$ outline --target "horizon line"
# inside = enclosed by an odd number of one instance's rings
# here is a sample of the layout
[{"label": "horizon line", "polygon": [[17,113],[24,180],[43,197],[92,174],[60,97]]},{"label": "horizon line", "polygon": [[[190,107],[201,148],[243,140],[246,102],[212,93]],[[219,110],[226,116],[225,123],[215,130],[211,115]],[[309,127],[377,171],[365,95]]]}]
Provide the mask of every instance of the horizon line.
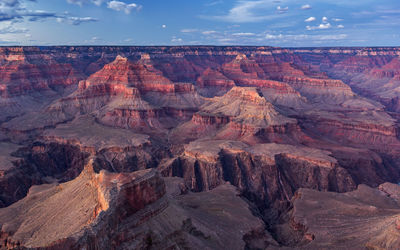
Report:
[{"label": "horizon line", "polygon": [[400,45],[392,46],[379,45],[369,46],[347,46],[343,45],[339,46],[285,46],[285,47],[266,45],[100,45],[102,44],[94,45],[72,45],[61,44],[57,45],[0,45],[0,48],[11,47],[265,47],[281,49],[304,48],[400,48]]}]

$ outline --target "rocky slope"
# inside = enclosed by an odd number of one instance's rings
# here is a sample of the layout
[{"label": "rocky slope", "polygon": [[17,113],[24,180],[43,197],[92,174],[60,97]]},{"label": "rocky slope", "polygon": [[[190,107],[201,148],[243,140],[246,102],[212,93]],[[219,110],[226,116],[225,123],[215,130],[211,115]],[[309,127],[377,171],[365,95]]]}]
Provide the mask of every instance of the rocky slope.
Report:
[{"label": "rocky slope", "polygon": [[[36,186],[31,189],[27,197],[11,206],[0,210],[2,247],[11,248],[19,246],[30,248],[64,248],[68,246],[72,248],[78,248],[78,246],[106,246],[110,244],[107,240],[108,230],[112,230],[123,219],[142,209],[147,205],[161,198],[165,193],[165,185],[154,170],[147,170],[126,174],[110,174],[105,172],[95,173],[90,161],[83,172],[74,180],[63,184]],[[100,238],[94,240],[96,236]]]},{"label": "rocky slope", "polygon": [[[7,224],[16,229],[3,234],[9,245],[39,243],[34,246],[75,247],[111,246],[124,249],[141,248],[158,249],[165,245],[175,248],[224,248],[226,244],[235,249],[258,249],[282,247],[322,248],[322,241],[332,245],[376,248],[398,243],[390,236],[397,231],[376,229],[377,236],[370,236],[371,242],[350,240],[359,228],[350,228],[355,232],[345,231],[350,241],[340,242],[317,233],[330,234],[329,228],[311,229],[319,224],[311,218],[289,226],[291,218],[307,218],[307,209],[318,209],[301,200],[326,199],[326,204],[339,203],[348,209],[347,220],[359,220],[357,211],[378,202],[377,211],[381,211],[380,204],[391,203],[370,200],[355,205],[354,200],[365,199],[364,190],[376,194],[376,189],[385,182],[400,183],[400,145],[399,48],[305,48],[181,46],[177,47],[79,47],[2,47],[0,51],[0,205],[9,217],[15,207],[33,206],[52,214],[33,199],[43,194],[43,201],[53,203],[53,183],[87,194],[93,191],[84,166],[91,160],[93,169],[91,177],[103,173],[111,183],[130,181],[119,177],[155,173],[145,169],[158,169],[166,178],[167,193],[121,220],[105,219],[118,224],[108,235],[104,231],[104,224],[94,224],[99,215],[85,227],[78,221],[73,232],[87,232],[78,237],[71,231],[66,230],[68,240],[58,241],[59,229],[45,245],[18,230],[19,225],[31,225],[24,229],[35,235],[32,222],[19,211],[15,221],[7,217]],[[389,217],[379,217],[375,223],[391,222]],[[59,200],[71,195],[61,190]],[[97,200],[87,200],[89,211]],[[90,185],[74,188],[79,181]],[[110,204],[111,210],[120,208],[120,204]],[[337,227],[347,228],[338,218]],[[92,237],[95,231],[105,237]],[[112,217],[115,212],[101,212]],[[83,239],[93,245],[88,246],[83,243]],[[164,181],[157,181],[161,188]],[[30,187],[43,184],[42,188]],[[332,214],[342,215],[338,210]]]},{"label": "rocky slope", "polygon": [[166,176],[176,176],[183,177],[187,186],[196,191],[210,190],[227,181],[238,187],[246,197],[261,207],[278,209],[286,207],[296,189],[302,187],[308,187],[320,190],[342,192],[351,190],[355,188],[355,183],[348,171],[339,165],[335,158],[329,156],[330,152],[306,147],[277,144],[258,144],[254,146],[250,146],[242,142],[221,140],[213,141],[201,140],[192,142],[186,146],[182,155],[166,162],[159,167],[162,174]]},{"label": "rocky slope", "polygon": [[[296,249],[334,248],[339,249],[397,249],[400,245],[400,235],[399,220],[400,212],[399,208],[400,202],[399,198],[400,188],[398,185],[389,183],[381,184],[377,190],[361,184],[356,191],[341,194],[326,192],[320,192],[308,189],[299,189],[293,199],[293,208],[290,213],[290,224],[280,228],[284,234],[291,230],[298,232],[302,236],[297,239],[302,243]],[[285,240],[292,241],[296,240],[290,232]]]},{"label": "rocky slope", "polygon": [[[278,112],[276,108],[263,97],[263,95],[259,89],[250,87],[233,87],[229,92],[222,96],[206,100],[205,104],[200,107],[200,111],[193,115],[192,120],[182,125],[173,131],[173,135],[184,134],[188,135],[184,139],[207,137],[222,139],[239,139],[251,143],[255,143],[259,142],[261,138],[272,141],[283,141],[292,140],[301,137],[301,132],[295,119],[288,118]],[[291,134],[293,138],[289,139]],[[292,134],[299,133],[296,135]]]},{"label": "rocky slope", "polygon": [[9,207],[0,209],[0,248],[60,249],[103,248],[134,249],[154,248],[158,249],[167,246],[173,248],[219,248],[242,249],[247,244],[257,244],[257,240],[264,240],[264,245],[277,244],[264,229],[262,221],[252,215],[244,201],[237,197],[235,189],[227,183],[212,191],[198,194],[188,193],[179,179],[166,179],[167,187],[155,170],[145,170],[121,174],[113,174],[103,171],[96,173],[90,161],[81,174],[74,180],[61,184],[56,183],[32,187],[27,197]]},{"label": "rocky slope", "polygon": [[[99,71],[90,76],[87,80],[80,82],[77,90],[68,96],[57,101],[44,110],[36,113],[31,113],[5,123],[3,127],[9,130],[28,131],[36,129],[41,129],[70,121],[80,115],[90,114],[94,112],[100,122],[110,126],[127,128],[160,129],[172,126],[179,120],[189,119],[191,115],[203,101],[194,89],[193,85],[186,83],[173,83],[164,76],[145,60],[139,60],[136,64],[121,56],[117,56],[114,61],[106,65]],[[30,120],[28,124],[21,121]]]},{"label": "rocky slope", "polygon": [[40,50],[33,48],[2,48],[0,54],[0,97],[1,111],[0,120],[5,120],[11,117],[22,114],[28,111],[38,110],[56,98],[58,98],[65,92],[74,88],[79,81],[85,77],[83,73],[69,64],[56,61],[52,55],[44,53],[38,53]]}]

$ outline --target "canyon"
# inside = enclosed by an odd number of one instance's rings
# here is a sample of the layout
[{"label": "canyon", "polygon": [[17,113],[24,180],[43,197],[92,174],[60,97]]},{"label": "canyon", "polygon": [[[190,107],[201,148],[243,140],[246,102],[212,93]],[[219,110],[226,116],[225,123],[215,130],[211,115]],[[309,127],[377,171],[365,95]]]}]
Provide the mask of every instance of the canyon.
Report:
[{"label": "canyon", "polygon": [[400,244],[400,156],[400,48],[288,48],[232,46],[119,47],[113,46],[54,46],[50,47],[0,47],[0,249],[306,249],[398,249]]}]

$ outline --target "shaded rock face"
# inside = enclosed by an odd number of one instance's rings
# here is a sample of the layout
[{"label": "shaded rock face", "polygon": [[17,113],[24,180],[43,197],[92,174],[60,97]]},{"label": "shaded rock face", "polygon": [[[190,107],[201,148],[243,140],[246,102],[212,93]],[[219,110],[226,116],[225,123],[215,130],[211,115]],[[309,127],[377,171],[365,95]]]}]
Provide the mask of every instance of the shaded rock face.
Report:
[{"label": "shaded rock face", "polygon": [[[75,229],[82,233],[61,239],[57,237],[45,247],[64,248],[80,248],[159,249],[164,247],[206,249],[236,248],[259,249],[282,247],[311,247],[320,237],[315,232],[307,232],[307,223],[291,219],[296,205],[297,193],[305,193],[307,189],[334,193],[333,200],[354,191],[361,184],[376,188],[386,182],[400,183],[399,89],[399,48],[328,48],[286,49],[267,47],[181,47],[1,47],[0,53],[0,207],[12,207],[34,201],[29,190],[34,185],[57,183],[65,187],[78,180],[103,187],[101,192],[83,186],[76,189],[83,194],[108,193],[117,200],[103,202],[107,197],[88,200],[90,215],[81,217],[88,223],[90,231],[81,230],[80,221]],[[162,194],[163,182],[156,176],[151,182],[135,176],[155,168],[168,177],[177,176],[182,180],[172,179],[174,194]],[[18,231],[16,227],[1,236],[10,247],[35,241],[24,236],[27,231]],[[391,247],[393,230],[382,232],[368,244],[360,241],[351,246]],[[87,175],[83,168],[90,160],[95,173]],[[7,225],[30,224],[8,220]],[[359,217],[350,211],[349,220]],[[238,214],[245,214],[245,220],[241,221]],[[41,194],[42,189],[32,188]],[[215,221],[221,224],[214,228]]]},{"label": "shaded rock face", "polygon": [[24,95],[35,91],[60,90],[71,85],[76,85],[78,81],[84,78],[84,75],[76,69],[70,64],[57,62],[53,56],[49,54],[40,53],[40,51],[32,48],[6,48],[2,50],[0,61],[1,93],[1,97],[8,98]]},{"label": "shaded rock face", "polygon": [[[361,184],[355,191],[341,194],[326,192],[324,193],[308,189],[299,189],[293,199],[293,208],[290,213],[290,221],[289,225],[281,226],[280,230],[286,233],[290,230],[294,230],[303,236],[297,240],[301,242],[297,249],[313,249],[322,247],[331,248],[397,249],[400,245],[400,232],[397,226],[399,218],[399,203],[398,196],[400,189],[398,185],[389,183],[384,183],[377,190]],[[285,240],[294,240],[287,237]]]},{"label": "shaded rock face", "polygon": [[[122,56],[117,56],[114,61],[106,65],[99,71],[93,74],[86,80],[80,81],[77,89],[69,95],[60,99],[38,113],[26,115],[8,122],[5,126],[10,132],[16,129],[24,132],[36,129],[42,129],[68,122],[81,115],[94,115],[102,123],[109,126],[143,130],[161,131],[176,126],[179,122],[189,120],[193,114],[203,102],[203,98],[196,92],[194,86],[189,83],[173,83],[160,72],[152,66],[143,61],[133,62]],[[33,120],[31,124],[20,124],[23,119]]]},{"label": "shaded rock face", "polygon": [[[110,174],[105,172],[95,173],[90,162],[81,175],[74,180],[63,184],[56,185],[34,186],[26,198],[10,207],[1,210],[2,232],[2,247],[10,248],[17,247],[60,249],[71,248],[75,249],[92,246],[105,247],[111,244],[107,234],[117,226],[119,222],[161,198],[165,193],[165,185],[154,170],[146,170],[128,174]],[[36,217],[42,214],[52,214],[52,222],[46,216]],[[68,225],[66,228],[59,225]]]},{"label": "shaded rock face", "polygon": [[[193,115],[192,120],[178,127],[173,133],[176,134],[187,134],[191,137],[197,138],[206,137],[214,137],[220,139],[228,139],[241,140],[251,144],[258,143],[261,138],[270,141],[287,141],[291,137],[295,140],[305,138],[297,124],[296,120],[286,117],[278,111],[275,107],[265,99],[259,89],[252,87],[234,87],[221,97],[210,98],[206,100],[205,104],[200,107],[200,111]],[[290,136],[296,133],[298,136]]]},{"label": "shaded rock face", "polygon": [[38,185],[46,183],[50,183],[56,180],[63,182],[71,180],[77,177],[83,169],[89,157],[94,157],[93,167],[96,171],[105,170],[112,172],[132,172],[157,167],[160,160],[168,155],[167,151],[163,149],[150,147],[149,145],[142,145],[126,147],[120,147],[116,146],[97,149],[94,147],[72,141],[64,140],[53,138],[51,143],[37,142],[26,148],[19,149],[14,155],[20,158],[14,162],[14,166],[4,172],[0,178],[0,184],[2,191],[0,195],[1,207],[7,206],[24,197],[32,185]]},{"label": "shaded rock face", "polygon": [[[326,191],[343,192],[353,190],[356,186],[354,179],[345,168],[341,167],[334,159],[328,156],[329,152],[315,150],[307,151],[310,149],[279,144],[260,144],[249,148],[246,144],[232,141],[200,141],[189,144],[182,155],[160,168],[164,176],[178,176],[184,178],[186,185],[193,190],[198,192],[212,189],[227,181],[241,190],[246,197],[261,207],[267,208],[282,209],[287,206],[295,191],[301,187],[306,187]],[[307,157],[301,155],[306,153]]]},{"label": "shaded rock face", "polygon": [[[1,248],[59,249],[106,248],[131,249],[142,249],[146,248],[157,249],[168,247],[175,248],[183,247],[193,249],[203,248],[220,249],[227,246],[231,249],[242,249],[247,245],[260,245],[264,247],[277,244],[265,230],[262,221],[251,213],[246,202],[239,198],[235,189],[230,184],[224,184],[210,192],[198,193],[182,193],[182,181],[176,178],[168,178],[164,181],[154,169],[121,174],[112,174],[105,171],[96,174],[90,162],[76,179],[65,183],[36,186],[31,188],[27,197],[7,208],[0,209],[0,228]],[[47,216],[52,216],[50,222]]]},{"label": "shaded rock face", "polygon": [[3,48],[0,53],[0,97],[1,109],[0,122],[29,111],[37,110],[43,108],[43,104],[47,104],[59,97],[65,93],[69,93],[71,89],[75,88],[78,82],[86,77],[78,68],[76,68],[68,62],[57,61],[54,55],[43,53],[38,48]]},{"label": "shaded rock face", "polygon": [[65,181],[73,179],[82,171],[85,161],[88,156],[86,152],[81,152],[79,148],[71,145],[61,145],[54,143],[47,144],[39,143],[35,143],[34,145],[20,150],[15,154],[22,158],[14,162],[14,166],[6,171],[4,173],[0,178],[1,193],[0,198],[2,207],[7,206],[24,197],[31,186],[50,182],[48,178],[56,178]]}]

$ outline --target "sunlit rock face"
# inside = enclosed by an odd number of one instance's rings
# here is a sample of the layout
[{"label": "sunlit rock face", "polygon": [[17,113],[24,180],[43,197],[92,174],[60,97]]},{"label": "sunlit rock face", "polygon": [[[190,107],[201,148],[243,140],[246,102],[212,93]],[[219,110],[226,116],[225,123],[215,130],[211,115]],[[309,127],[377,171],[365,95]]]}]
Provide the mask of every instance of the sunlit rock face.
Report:
[{"label": "sunlit rock face", "polygon": [[275,249],[281,247],[300,249],[332,248],[363,249],[397,249],[399,228],[397,183],[400,183],[400,48],[301,48],[181,46],[177,47],[79,47],[1,47],[0,55],[0,248],[79,249],[85,248],[120,249]]}]

